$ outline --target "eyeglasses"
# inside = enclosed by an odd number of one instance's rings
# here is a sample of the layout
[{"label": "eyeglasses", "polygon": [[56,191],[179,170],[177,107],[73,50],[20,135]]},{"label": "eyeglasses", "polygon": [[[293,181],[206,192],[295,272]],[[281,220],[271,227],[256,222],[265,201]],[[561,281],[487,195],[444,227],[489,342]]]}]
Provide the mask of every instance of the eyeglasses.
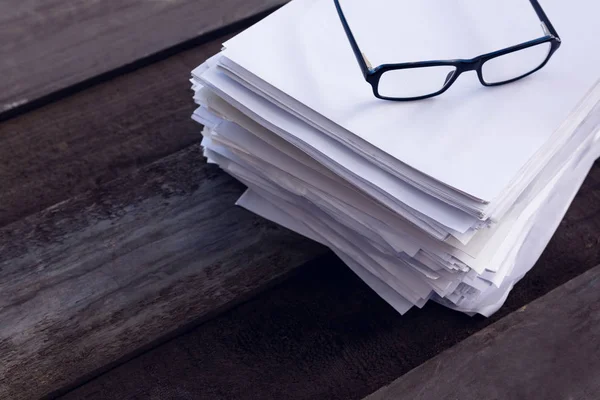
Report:
[{"label": "eyeglasses", "polygon": [[391,64],[384,64],[374,68],[359,48],[342,10],[338,0],[334,0],[339,17],[363,75],[368,83],[372,86],[374,95],[382,100],[405,101],[424,99],[443,94],[463,72],[475,70],[482,85],[487,86],[495,86],[510,83],[523,78],[541,69],[560,46],[561,40],[537,0],[529,0],[540,20],[544,33],[542,37],[470,59],[440,60]]}]

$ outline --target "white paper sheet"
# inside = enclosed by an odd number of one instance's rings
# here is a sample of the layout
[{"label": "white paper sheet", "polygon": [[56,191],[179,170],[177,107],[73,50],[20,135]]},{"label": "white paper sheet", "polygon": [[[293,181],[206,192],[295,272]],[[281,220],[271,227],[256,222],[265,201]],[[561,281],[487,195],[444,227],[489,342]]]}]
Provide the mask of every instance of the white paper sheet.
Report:
[{"label": "white paper sheet", "polygon": [[[465,232],[474,226],[478,226],[478,219],[422,192],[376,167],[356,154],[350,151],[293,116],[282,112],[276,107],[215,69],[211,68],[200,76],[203,82],[209,86],[221,96],[249,117],[267,127],[295,145],[307,151],[319,149],[320,154],[323,159],[340,167],[348,174],[353,175],[379,192],[379,198],[384,203],[388,197],[386,205],[394,207],[390,200],[395,202],[396,209],[402,204],[418,213],[423,214],[442,225],[459,232]],[[409,211],[405,211],[404,216],[409,219]],[[311,156],[317,157],[317,152],[312,152]]]},{"label": "white paper sheet", "polygon": [[[303,196],[324,209],[331,210],[330,206],[339,207],[340,213],[347,214],[346,225],[357,226],[352,223],[361,221],[365,230],[369,230],[376,235],[395,234],[395,236],[380,236],[384,242],[388,243],[397,251],[403,251],[412,256],[419,247],[414,247],[415,240],[423,249],[442,257],[453,256],[481,273],[486,268],[496,273],[507,250],[499,252],[497,248],[501,245],[508,249],[512,246],[511,242],[505,240],[506,235],[512,230],[515,223],[524,223],[527,219],[523,210],[532,199],[533,194],[538,193],[545,185],[544,181],[536,185],[532,194],[515,207],[502,223],[493,229],[482,231],[477,240],[465,245],[454,243],[454,247],[428,239],[416,229],[396,218],[390,212],[386,212],[364,198],[359,203],[360,194],[344,188],[343,184],[338,183],[332,175],[327,178],[318,175],[316,171],[323,172],[322,168],[314,167],[314,172],[289,158],[286,154],[293,154],[295,149],[277,147],[277,140],[271,133],[270,145],[257,138],[253,139],[250,133],[230,123],[223,123],[218,129],[224,136],[227,145],[250,153],[237,155],[256,168],[263,168],[263,174],[280,177],[284,171],[299,179],[299,183],[293,183],[291,187],[287,186],[290,177],[283,177],[284,181],[278,180],[279,184],[286,186],[290,190],[297,192],[296,186],[304,192]],[[377,219],[389,222],[399,230],[396,232],[386,230],[384,225],[373,223]],[[583,126],[574,138],[580,139],[590,135],[590,128]],[[259,165],[269,162],[275,169]],[[320,200],[326,200],[329,193],[334,197],[324,203]],[[307,167],[310,160],[303,159]],[[372,213],[370,218],[363,212]],[[496,282],[502,278],[497,277],[492,281]],[[305,187],[312,187],[307,193]],[[574,149],[565,149],[572,153]],[[335,198],[341,201],[335,204]],[[549,173],[556,174],[551,171],[543,171]],[[316,190],[315,184],[321,188]],[[289,153],[282,154],[285,150]]]},{"label": "white paper sheet", "polygon": [[[207,161],[216,164],[250,188],[237,204],[330,247],[357,275],[401,313],[432,300],[468,314],[478,313],[488,316],[497,311],[516,282],[534,265],[600,151],[600,68],[600,54],[589,50],[600,35],[600,25],[594,23],[600,7],[597,2],[546,0],[542,4],[563,39],[563,45],[548,66],[526,80],[494,89],[480,87],[472,74],[466,74],[449,92],[428,102],[394,103],[375,99],[359,73],[331,0],[296,0],[225,44],[227,49],[193,70],[194,100],[200,105],[191,118],[205,125],[202,144]],[[373,63],[473,56],[540,36],[539,22],[528,1],[483,2],[474,0],[452,0],[442,3],[377,0],[367,6],[356,0],[340,0],[361,46]],[[392,36],[386,33],[392,26],[397,34],[406,29],[411,35]],[[400,55],[406,59],[386,60],[392,54]]]},{"label": "white paper sheet", "polygon": [[[275,206],[251,191],[246,191],[242,197],[238,200],[237,204],[263,217],[323,244],[330,246],[327,240],[322,236],[311,230],[307,226],[292,218],[287,214]],[[354,261],[352,258],[340,251],[335,251],[336,255],[342,259],[360,278],[397,311],[401,314],[405,314],[414,305],[402,297],[383,282]]]},{"label": "white paper sheet", "polygon": [[[225,43],[227,57],[265,82],[328,119],[320,122],[329,126],[328,133],[365,154],[375,154],[393,170],[402,171],[409,166],[457,190],[486,201],[499,198],[528,160],[563,133],[558,129],[600,76],[600,52],[591,51],[600,35],[600,26],[596,20],[600,10],[599,2],[550,0],[543,1],[544,8],[563,38],[563,45],[546,67],[527,79],[492,89],[477,86],[473,76],[462,76],[461,84],[432,101],[397,103],[377,100],[363,81],[332,3],[326,0],[295,0],[273,15]],[[455,57],[475,56],[483,52],[496,50],[499,46],[541,36],[539,25],[526,2],[512,0],[499,7],[492,2],[466,1],[453,3],[456,18],[447,18],[443,7],[431,2],[418,7],[423,17],[405,17],[415,2],[391,1],[380,3],[390,16],[407,19],[403,24],[394,24],[389,34],[401,43],[395,52],[389,41],[378,40],[381,29],[358,28],[370,54],[394,58],[389,62],[406,61],[425,54],[417,49],[426,47],[440,58],[447,56],[446,45],[454,43]],[[347,1],[350,17],[357,25],[380,26],[381,9]],[[435,20],[434,40],[420,39],[415,34],[400,35],[398,29],[410,31]],[[454,38],[471,38],[459,44],[439,34],[440,29],[455,34]],[[313,28],[305,29],[309,20]],[[470,30],[478,35],[465,35]]]},{"label": "white paper sheet", "polygon": [[[482,286],[484,293],[481,297],[474,296],[472,300],[464,299],[474,289],[468,289],[466,293],[463,288],[444,299],[433,297],[438,301],[447,306],[468,313],[478,313],[488,316],[496,312],[506,299],[513,286],[533,265],[562,218],[593,162],[600,153],[600,132],[595,139],[595,143],[588,143],[586,152],[573,160],[565,167],[558,184],[554,187],[553,194],[537,212],[536,219],[532,220],[527,229],[523,230],[518,234],[519,239],[514,251],[514,258],[509,261],[512,272],[510,276],[497,288]],[[269,210],[273,207],[277,209],[272,202],[265,201],[260,216],[274,220]],[[300,224],[298,219],[287,221],[287,227],[293,229]],[[247,208],[254,212],[256,205],[243,204]],[[390,287],[384,284],[384,289],[380,288],[374,291],[381,290],[389,293]],[[454,301],[461,305],[453,305]],[[354,263],[354,268],[358,267]]]}]

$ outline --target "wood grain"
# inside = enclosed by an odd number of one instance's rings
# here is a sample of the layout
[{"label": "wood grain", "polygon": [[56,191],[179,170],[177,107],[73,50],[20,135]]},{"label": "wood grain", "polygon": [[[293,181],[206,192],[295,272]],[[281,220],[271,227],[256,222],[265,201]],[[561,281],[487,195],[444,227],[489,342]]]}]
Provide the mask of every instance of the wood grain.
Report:
[{"label": "wood grain", "polygon": [[189,81],[191,70],[220,49],[224,37],[94,87],[59,101],[0,124],[0,180],[2,187],[0,194],[0,227],[101,185],[130,172],[141,166],[182,149],[200,140],[200,127],[190,117],[195,107]]},{"label": "wood grain", "polygon": [[252,217],[232,205],[242,188],[224,174],[204,164],[195,144],[200,140],[200,126],[189,118],[194,108],[188,79],[191,69],[219,50],[224,37],[127,74],[0,124],[0,341],[0,398],[23,399],[36,398],[107,365],[183,325],[241,299],[324,250],[313,243]]},{"label": "wood grain", "polygon": [[129,64],[184,42],[283,4],[283,0],[122,0],[118,1],[60,0],[5,0],[0,3],[0,77],[0,115],[39,99],[52,93]]},{"label": "wood grain", "polygon": [[464,400],[495,399],[509,400],[528,399],[560,400],[567,399],[600,399],[600,319],[600,267],[599,265],[465,340],[459,344],[427,362],[371,395],[365,400],[398,400],[402,399],[419,400],[459,399]]},{"label": "wood grain", "polygon": [[143,399],[229,399],[244,400],[267,399],[303,400],[310,399],[357,400],[365,397],[477,332],[600,264],[600,160],[590,172],[557,231],[534,267],[512,290],[504,306],[490,318],[471,317],[431,302],[422,309],[412,309],[403,317],[372,291],[338,259],[332,255],[316,258],[279,285],[220,315],[76,388],[71,386],[57,394],[69,393],[60,399],[68,400]]},{"label": "wood grain", "polygon": [[0,229],[0,398],[16,400],[38,398],[103,366],[171,331],[261,287],[306,261],[324,252],[324,248],[293,233],[265,221],[233,205],[244,188],[214,166],[204,164],[198,144],[107,184],[99,189],[67,201]]}]

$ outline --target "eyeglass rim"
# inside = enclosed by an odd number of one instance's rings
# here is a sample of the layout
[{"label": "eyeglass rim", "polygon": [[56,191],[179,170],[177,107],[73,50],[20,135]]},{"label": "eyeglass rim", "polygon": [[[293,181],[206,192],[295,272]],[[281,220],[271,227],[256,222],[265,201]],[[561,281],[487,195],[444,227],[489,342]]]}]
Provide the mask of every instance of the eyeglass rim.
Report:
[{"label": "eyeglass rim", "polygon": [[[545,66],[553,54],[560,46],[561,41],[551,35],[547,35],[542,37],[503,49],[484,54],[471,59],[435,60],[412,62],[383,64],[369,70],[365,77],[368,83],[372,86],[374,95],[378,98],[385,100],[394,100],[399,101],[424,99],[440,95],[449,89],[462,73],[473,70],[477,72],[478,79],[482,85],[490,87],[511,83],[524,78],[536,72]],[[455,72],[452,77],[439,91],[420,96],[412,97],[394,97],[384,96],[379,93],[379,83],[381,76],[385,73],[393,70],[412,69],[428,67],[433,67],[435,66],[451,66],[455,67]],[[539,45],[549,42],[551,45],[550,50],[542,63],[537,67],[526,73],[514,78],[504,81],[491,83],[484,80],[482,69],[484,64],[489,60],[512,53]]]},{"label": "eyeglass rim", "polygon": [[[476,70],[480,81],[485,86],[496,86],[513,82],[532,74],[545,66],[555,51],[560,47],[561,41],[559,35],[537,0],[529,0],[541,23],[545,36],[476,57],[472,59],[460,60],[439,60],[394,64],[384,64],[373,68],[366,57],[361,51],[348,23],[338,0],[334,0],[335,7],[358,64],[366,80],[371,84],[375,96],[385,100],[405,101],[429,98],[444,93],[455,82],[459,75],[468,70]],[[456,65],[460,73],[455,73],[452,78],[440,91],[430,94],[416,97],[402,98],[392,98],[379,95],[377,87],[380,78],[383,73],[391,69],[414,68],[435,65]],[[539,67],[521,76],[506,81],[494,83],[486,83],[483,79],[481,67],[488,60],[499,56],[540,44],[545,42],[551,42],[551,49],[547,57]]]}]

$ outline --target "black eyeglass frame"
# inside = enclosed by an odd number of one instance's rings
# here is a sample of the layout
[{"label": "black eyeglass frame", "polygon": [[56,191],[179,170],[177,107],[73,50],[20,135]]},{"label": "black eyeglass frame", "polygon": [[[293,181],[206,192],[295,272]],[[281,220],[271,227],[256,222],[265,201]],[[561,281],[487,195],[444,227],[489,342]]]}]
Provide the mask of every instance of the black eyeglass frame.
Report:
[{"label": "black eyeglass frame", "polygon": [[[373,68],[365,55],[361,51],[349,26],[338,0],[334,0],[335,5],[340,19],[357,61],[365,79],[372,87],[375,97],[385,100],[400,101],[410,101],[430,98],[444,93],[456,80],[463,72],[475,70],[482,85],[487,86],[496,86],[514,82],[532,74],[545,66],[551,57],[561,45],[561,39],[537,0],[529,0],[542,24],[545,36],[492,52],[470,59],[438,60],[387,64],[383,64]],[[454,73],[439,91],[425,95],[413,97],[394,97],[384,96],[379,93],[379,81],[383,73],[392,70],[427,67],[433,66],[452,66],[456,68]],[[484,80],[482,69],[483,64],[491,59],[548,42],[552,45],[545,60],[536,68],[522,75],[505,81],[489,83]]]}]

